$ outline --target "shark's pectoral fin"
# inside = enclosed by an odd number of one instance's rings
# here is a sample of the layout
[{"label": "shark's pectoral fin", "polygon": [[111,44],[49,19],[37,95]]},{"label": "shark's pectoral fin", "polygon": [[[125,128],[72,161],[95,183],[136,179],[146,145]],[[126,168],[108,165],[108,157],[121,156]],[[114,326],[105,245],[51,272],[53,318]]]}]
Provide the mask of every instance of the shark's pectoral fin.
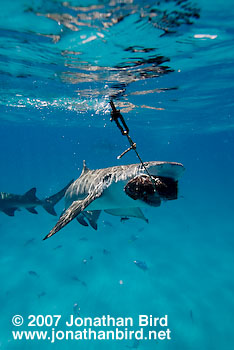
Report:
[{"label": "shark's pectoral fin", "polygon": [[84,200],[77,200],[79,201],[74,201],[71,205],[60,218],[57,223],[54,227],[49,233],[43,240],[44,240],[50,237],[60,230],[76,217],[83,209],[83,204]]},{"label": "shark's pectoral fin", "polygon": [[90,203],[96,199],[101,196],[103,191],[98,188],[98,189],[93,192],[87,196],[84,200],[78,200],[73,202],[70,206],[60,218],[55,226],[43,240],[44,240],[50,237],[60,230],[76,217],[83,211],[87,208]]},{"label": "shark's pectoral fin", "polygon": [[31,208],[26,208],[29,212],[34,214],[38,214],[38,213],[35,209],[35,207],[29,207]]},{"label": "shark's pectoral fin", "polygon": [[97,230],[97,221],[100,215],[101,211],[102,210],[94,210],[92,211],[84,211],[83,214],[87,219],[90,225],[93,229]]},{"label": "shark's pectoral fin", "polygon": [[76,217],[78,218],[76,218],[78,222],[82,225],[87,227],[88,225],[89,224],[85,221],[83,213],[81,213],[81,214]]},{"label": "shark's pectoral fin", "polygon": [[15,211],[19,209],[16,207],[11,207],[13,208],[9,208],[2,210],[2,211],[9,216],[14,216]]},{"label": "shark's pectoral fin", "polygon": [[111,209],[103,210],[107,213],[111,215],[125,217],[135,217],[143,220],[147,222],[148,224],[148,219],[146,218],[141,210],[142,209],[135,207],[137,208],[125,208]]}]

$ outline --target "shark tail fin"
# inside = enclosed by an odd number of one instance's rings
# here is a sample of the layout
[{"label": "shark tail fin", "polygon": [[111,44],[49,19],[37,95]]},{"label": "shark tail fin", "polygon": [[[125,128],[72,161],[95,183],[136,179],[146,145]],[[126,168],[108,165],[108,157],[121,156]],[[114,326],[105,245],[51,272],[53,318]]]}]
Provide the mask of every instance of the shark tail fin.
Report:
[{"label": "shark tail fin", "polygon": [[45,210],[52,215],[56,216],[57,214],[55,211],[54,206],[64,197],[65,193],[68,188],[74,181],[75,180],[71,180],[62,190],[55,194],[49,197],[44,200],[42,205]]}]

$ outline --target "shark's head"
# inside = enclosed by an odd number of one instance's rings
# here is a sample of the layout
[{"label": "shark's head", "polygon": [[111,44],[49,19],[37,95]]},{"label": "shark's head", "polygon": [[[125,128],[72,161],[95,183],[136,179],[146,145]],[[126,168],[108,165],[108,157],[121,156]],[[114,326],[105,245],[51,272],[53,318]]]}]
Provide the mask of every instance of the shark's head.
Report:
[{"label": "shark's head", "polygon": [[142,176],[137,176],[130,180],[126,185],[124,189],[126,194],[130,197],[135,200],[141,200],[152,206],[159,206],[161,201],[160,200],[159,196],[156,194],[155,196],[155,189],[153,184],[149,176],[145,175],[140,175]]},{"label": "shark's head", "polygon": [[158,176],[158,177],[153,176],[152,178],[153,178],[155,186],[156,191],[160,197],[161,198],[165,200],[173,200],[178,198],[178,181],[173,179],[169,177],[162,177]]},{"label": "shark's head", "polygon": [[151,161],[149,162],[144,163],[145,167],[150,175],[153,176],[165,177],[175,179],[173,180],[178,180],[181,176],[185,170],[182,164],[181,163],[173,162],[172,162]]},{"label": "shark's head", "polygon": [[130,197],[135,200],[141,200],[148,204],[152,206],[159,206],[161,202],[161,199],[168,200],[177,199],[178,188],[177,185],[177,181],[172,179],[172,178],[156,176],[141,175],[135,177],[129,181],[126,185],[124,189],[126,194]]}]

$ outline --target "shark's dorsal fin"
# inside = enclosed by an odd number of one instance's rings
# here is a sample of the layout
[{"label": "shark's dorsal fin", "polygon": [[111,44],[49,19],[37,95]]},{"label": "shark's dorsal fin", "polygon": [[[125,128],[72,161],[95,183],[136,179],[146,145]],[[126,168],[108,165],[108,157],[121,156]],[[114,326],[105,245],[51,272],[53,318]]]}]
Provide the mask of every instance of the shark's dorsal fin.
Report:
[{"label": "shark's dorsal fin", "polygon": [[36,196],[36,189],[35,187],[31,189],[24,194],[25,197],[29,200],[38,200],[38,198]]},{"label": "shark's dorsal fin", "polygon": [[86,165],[86,161],[84,160],[83,160],[83,167],[81,175],[85,175],[84,174],[89,171],[89,169]]}]

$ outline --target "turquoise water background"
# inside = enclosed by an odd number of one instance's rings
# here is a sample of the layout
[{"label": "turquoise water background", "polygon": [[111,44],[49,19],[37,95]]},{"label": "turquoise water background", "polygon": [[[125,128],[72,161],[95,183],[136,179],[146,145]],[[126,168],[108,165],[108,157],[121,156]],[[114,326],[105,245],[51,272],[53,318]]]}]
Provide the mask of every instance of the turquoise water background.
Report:
[{"label": "turquoise water background", "polygon": [[[1,314],[0,321],[0,349],[121,349],[128,347],[143,349],[196,350],[232,350],[234,345],[233,324],[234,305],[233,168],[234,131],[233,108],[234,47],[233,8],[231,1],[99,1],[17,1],[11,2],[1,1],[0,26],[0,88],[1,92],[0,155],[0,191],[22,194],[36,185],[38,198],[44,198],[58,191],[81,172],[83,158],[92,169],[137,162],[135,154],[130,152],[120,160],[116,158],[128,145],[114,124],[109,122],[110,112],[109,100],[113,99],[128,123],[131,135],[144,161],[159,160],[182,162],[186,169],[179,183],[179,200],[163,203],[160,208],[148,208],[144,210],[150,224],[133,218],[123,223],[118,218],[102,213],[96,231],[79,225],[75,220],[49,240],[41,241],[58,220],[39,207],[37,216],[23,210],[10,217],[0,211],[0,276],[1,280],[0,295]],[[172,337],[170,341],[140,341],[137,345],[132,341],[57,341],[55,345],[47,341],[13,341],[11,332],[15,329],[11,322],[13,315],[20,314],[26,319],[31,314],[61,314],[64,320],[73,312],[77,302],[82,317],[94,317],[109,314],[115,317],[124,316],[137,318],[139,314],[163,316],[167,313]],[[134,260],[144,261],[149,268],[146,272],[134,265]],[[58,215],[63,211],[62,201],[55,207]]]}]

